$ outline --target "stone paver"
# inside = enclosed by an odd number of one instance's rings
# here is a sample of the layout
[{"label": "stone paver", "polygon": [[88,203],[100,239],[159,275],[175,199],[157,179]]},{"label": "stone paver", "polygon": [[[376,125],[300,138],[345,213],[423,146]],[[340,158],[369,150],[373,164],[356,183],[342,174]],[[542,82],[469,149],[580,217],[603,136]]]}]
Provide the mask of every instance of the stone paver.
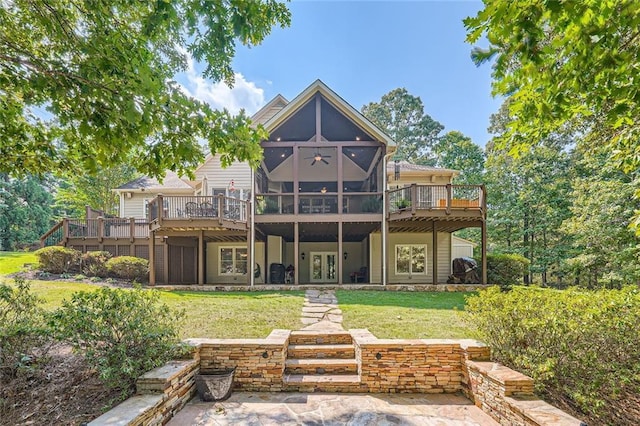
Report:
[{"label": "stone paver", "polygon": [[417,394],[382,394],[270,393],[244,392],[233,394],[227,401],[212,403],[200,402],[197,397],[184,407],[167,425],[172,426],[265,425],[345,425],[358,426],[405,425],[440,425],[445,426],[498,425],[495,421],[464,397],[450,394],[431,395]]},{"label": "stone paver", "polygon": [[338,307],[338,303],[334,290],[307,290],[305,293],[305,298],[301,316],[301,321],[305,326],[302,330],[314,330],[318,331],[327,330],[339,330],[343,329],[342,324],[342,312]]}]

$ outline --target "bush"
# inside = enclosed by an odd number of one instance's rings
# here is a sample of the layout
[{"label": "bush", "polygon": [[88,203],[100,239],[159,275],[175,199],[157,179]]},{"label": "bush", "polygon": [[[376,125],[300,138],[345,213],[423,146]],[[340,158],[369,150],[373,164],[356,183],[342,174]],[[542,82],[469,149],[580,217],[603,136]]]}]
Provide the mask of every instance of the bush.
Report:
[{"label": "bush", "polygon": [[498,285],[504,288],[508,288],[521,282],[523,277],[528,271],[530,261],[522,256],[517,254],[489,254],[487,257],[487,279],[489,283]]},{"label": "bush", "polygon": [[92,251],[86,253],[82,255],[82,272],[87,276],[91,277],[95,276],[100,277],[106,277],[108,274],[108,270],[106,264],[108,260],[112,257],[111,253],[106,251]]},{"label": "bush", "polygon": [[96,291],[74,293],[71,301],[63,301],[63,306],[54,312],[53,317],[57,336],[70,342],[74,349],[84,354],[87,360],[98,372],[102,381],[110,387],[122,390],[125,394],[132,390],[138,377],[147,371],[163,364],[176,354],[178,341],[177,326],[182,314],[172,312],[166,305],[159,302],[159,293],[155,291],[102,288]]},{"label": "bush", "polygon": [[4,283],[0,284],[0,379],[4,381],[14,378],[17,372],[23,367],[27,366],[33,361],[35,348],[39,346],[47,340],[47,333],[45,329],[44,312],[40,307],[41,301],[30,290],[30,284],[18,276],[15,280],[15,286],[10,286]]},{"label": "bush", "polygon": [[468,298],[466,309],[470,325],[477,328],[479,335],[491,348],[494,359],[528,375],[536,380],[537,391],[569,405],[590,416],[593,423],[601,424],[637,424],[636,414],[623,408],[628,396],[640,394],[640,340],[637,330],[640,319],[640,291],[630,287],[619,290],[603,290],[593,291],[573,289],[561,290],[516,286],[509,292],[502,292],[495,286]]},{"label": "bush", "polygon": [[129,280],[135,280],[140,282],[146,280],[149,268],[148,264],[148,260],[140,258],[128,256],[121,256],[109,259],[106,263],[106,267],[110,275],[112,275],[118,278]]},{"label": "bush", "polygon": [[41,248],[35,252],[39,262],[39,268],[45,272],[57,274],[65,273],[74,271],[75,272],[79,271],[79,267],[82,254],[77,250],[60,246],[51,246],[49,247]]}]

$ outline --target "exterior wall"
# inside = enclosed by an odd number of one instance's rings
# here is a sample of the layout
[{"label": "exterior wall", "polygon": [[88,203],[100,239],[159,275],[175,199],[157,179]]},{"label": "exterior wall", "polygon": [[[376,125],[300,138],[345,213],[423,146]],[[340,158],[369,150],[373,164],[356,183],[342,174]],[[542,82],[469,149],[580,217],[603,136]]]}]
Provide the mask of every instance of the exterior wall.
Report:
[{"label": "exterior wall", "polygon": [[451,260],[461,257],[473,257],[473,253],[475,245],[471,242],[461,238],[452,235],[452,241]]},{"label": "exterior wall", "polygon": [[195,172],[196,180],[203,180],[206,176],[206,192],[201,195],[212,195],[213,188],[228,189],[233,179],[235,189],[242,189],[247,192],[252,189],[251,180],[251,170],[248,164],[243,162],[235,162],[226,168],[222,168],[219,155],[208,156],[206,161]]},{"label": "exterior wall", "polygon": [[[432,233],[390,233],[388,236],[388,271],[389,283],[432,283],[433,278],[432,273],[432,258],[433,254],[432,237]],[[399,244],[419,244],[427,246],[426,270],[426,274],[422,275],[399,275],[395,273],[395,246]],[[451,259],[451,234],[447,233],[438,233],[437,244],[438,242],[438,280],[444,283],[451,272],[450,257]]]},{"label": "exterior wall", "polygon": [[431,175],[426,171],[419,174],[405,172],[400,174],[400,179],[396,180],[394,178],[394,173],[388,174],[389,181],[388,185],[388,189],[395,189],[400,188],[414,184],[423,185],[445,185],[453,182],[451,176]]},{"label": "exterior wall", "polygon": [[[355,242],[343,242],[343,252],[338,254],[338,244],[335,242],[327,242],[325,243],[300,243],[299,253],[305,252],[305,259],[298,259],[299,279],[301,283],[307,283],[310,281],[311,261],[309,254],[312,252],[334,252],[343,260],[342,283],[350,283],[350,273],[358,271],[361,266],[366,266],[366,250],[363,251],[363,247],[366,249],[365,243]],[[295,265],[293,257],[294,255],[294,243],[290,242],[285,244],[285,252],[284,263],[286,267],[288,264]],[[347,260],[344,260],[343,254],[346,251],[348,255]]]},{"label": "exterior wall", "polygon": [[380,232],[376,232],[369,235],[369,251],[370,255],[369,260],[369,274],[371,283],[382,283],[382,266],[381,262],[382,258],[382,236]]},{"label": "exterior wall", "polygon": [[139,219],[145,218],[144,211],[144,206],[145,200],[150,201],[157,196],[157,193],[149,192],[144,192],[142,193],[132,193],[131,199],[126,196],[122,197],[123,203],[121,207],[121,217],[127,217],[141,218]]},{"label": "exterior wall", "polygon": [[270,282],[269,279],[269,268],[272,263],[284,263],[283,246],[284,242],[282,238],[278,236],[269,235],[267,236],[266,255],[267,262],[265,266],[265,272],[266,282]]},{"label": "exterior wall", "polygon": [[267,109],[263,111],[261,110],[257,115],[259,114],[259,116],[254,116],[253,120],[255,124],[264,124],[281,110],[285,105],[279,104],[281,103],[276,103],[276,104]]},{"label": "exterior wall", "polygon": [[260,277],[254,279],[256,283],[266,283],[266,278],[268,271],[266,264],[265,251],[265,242],[255,242],[254,255],[255,255],[254,262],[260,265]]},{"label": "exterior wall", "polygon": [[[210,283],[248,284],[249,275],[220,275],[219,270],[219,247],[226,247],[247,248],[247,243],[229,242],[210,242],[206,244],[206,260],[205,282]],[[252,272],[254,267],[249,267],[248,270]]]}]

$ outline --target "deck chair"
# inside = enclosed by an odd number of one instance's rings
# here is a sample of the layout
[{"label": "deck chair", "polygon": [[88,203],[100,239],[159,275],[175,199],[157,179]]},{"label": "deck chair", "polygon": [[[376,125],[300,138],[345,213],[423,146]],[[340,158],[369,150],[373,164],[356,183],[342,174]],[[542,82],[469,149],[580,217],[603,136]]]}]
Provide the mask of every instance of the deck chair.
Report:
[{"label": "deck chair", "polygon": [[197,203],[195,202],[188,202],[186,203],[185,204],[185,212],[187,216],[199,216],[200,214],[199,207]]},{"label": "deck chair", "polygon": [[368,269],[366,266],[362,266],[357,272],[353,272],[350,274],[351,282],[354,283],[360,283],[358,282],[366,283],[367,281]]}]

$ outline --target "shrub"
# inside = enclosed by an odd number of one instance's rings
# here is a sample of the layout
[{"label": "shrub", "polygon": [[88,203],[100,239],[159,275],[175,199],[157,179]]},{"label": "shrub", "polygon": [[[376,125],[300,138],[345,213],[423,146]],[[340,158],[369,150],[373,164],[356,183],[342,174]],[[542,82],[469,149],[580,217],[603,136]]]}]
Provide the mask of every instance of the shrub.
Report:
[{"label": "shrub", "polygon": [[95,276],[100,277],[106,277],[108,274],[108,270],[106,264],[108,260],[112,257],[111,253],[106,251],[92,251],[86,253],[82,255],[82,272],[87,276],[91,277]]},{"label": "shrub", "polygon": [[13,378],[21,367],[28,365],[34,358],[34,349],[46,341],[47,334],[45,330],[44,311],[40,308],[41,300],[30,291],[30,284],[18,276],[15,280],[15,286],[10,286],[4,283],[0,284],[0,379],[5,380]]},{"label": "shrub", "polygon": [[511,286],[519,283],[527,272],[530,264],[529,260],[518,254],[489,254],[487,257],[487,279],[489,283],[498,285],[505,289]]},{"label": "shrub", "polygon": [[502,292],[495,286],[468,298],[466,309],[470,325],[477,328],[479,335],[491,348],[494,359],[535,378],[538,392],[551,395],[589,415],[595,424],[635,424],[633,414],[624,409],[612,409],[617,404],[624,404],[628,395],[638,395],[640,391],[640,340],[637,330],[640,319],[640,292],[635,288],[628,287],[621,290],[601,290],[593,291],[573,289],[561,290],[516,286],[509,292]]},{"label": "shrub", "polygon": [[84,354],[87,360],[99,373],[101,379],[107,386],[121,390],[126,393],[133,389],[136,379],[145,372],[161,365],[172,358],[176,352],[178,340],[177,325],[183,313],[173,313],[166,305],[159,302],[159,293],[156,291],[101,288],[97,291],[73,293],[71,301],[63,301],[62,307],[55,311],[53,315],[55,328],[57,336],[70,342],[74,349]]},{"label": "shrub", "polygon": [[60,246],[51,246],[49,247],[41,248],[35,252],[39,262],[39,268],[45,272],[57,274],[65,273],[79,270],[80,261],[82,254],[77,250]]},{"label": "shrub", "polygon": [[146,280],[148,272],[148,260],[140,258],[128,256],[120,256],[107,260],[106,265],[107,269],[110,274],[118,278],[129,280],[143,281]]}]

